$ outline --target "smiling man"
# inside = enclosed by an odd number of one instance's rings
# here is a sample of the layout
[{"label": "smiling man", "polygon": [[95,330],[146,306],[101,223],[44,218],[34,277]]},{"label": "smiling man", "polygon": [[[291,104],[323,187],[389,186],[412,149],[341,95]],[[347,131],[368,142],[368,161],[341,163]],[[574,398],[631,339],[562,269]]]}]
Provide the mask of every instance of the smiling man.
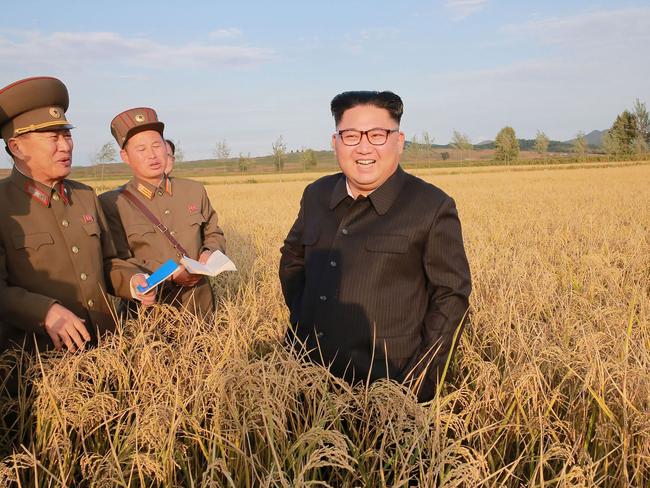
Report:
[{"label": "smiling man", "polygon": [[314,361],[328,366],[333,374],[352,382],[390,378],[407,384],[415,391],[420,401],[430,400],[462,328],[471,288],[470,273],[463,245],[460,223],[454,201],[440,189],[404,171],[399,164],[404,145],[404,135],[399,128],[403,107],[401,98],[392,92],[355,91],[338,94],[330,104],[336,127],[332,143],[342,173],[324,177],[307,186],[302,197],[299,214],[282,247],[279,274],[291,324],[287,336],[289,342],[303,351]]},{"label": "smiling man", "polygon": [[[0,182],[0,351],[18,346],[28,351],[51,348],[77,350],[106,330],[113,330],[115,325],[105,293],[114,293],[123,297],[131,297],[132,286],[146,282],[138,267],[118,258],[94,190],[86,185],[67,179],[71,171],[73,144],[70,124],[65,114],[69,104],[68,90],[60,80],[49,77],[36,77],[18,81],[0,90],[0,130],[14,165],[10,176]],[[137,298],[150,305],[154,297],[135,294]]]},{"label": "smiling man", "polygon": [[[164,124],[158,120],[156,112],[152,108],[140,107],[119,113],[111,123],[111,131],[121,149],[121,158],[131,169],[133,177],[127,184],[115,190],[100,195],[100,200],[108,221],[118,251],[127,253],[149,274],[170,258],[178,262],[183,255],[204,263],[214,250],[225,252],[225,238],[218,224],[217,215],[212,206],[203,185],[191,180],[170,177],[168,148],[163,135]],[[161,294],[162,302],[185,308],[202,317],[214,312],[214,297],[209,281],[205,276],[189,274],[182,266],[169,281],[165,282]]]}]

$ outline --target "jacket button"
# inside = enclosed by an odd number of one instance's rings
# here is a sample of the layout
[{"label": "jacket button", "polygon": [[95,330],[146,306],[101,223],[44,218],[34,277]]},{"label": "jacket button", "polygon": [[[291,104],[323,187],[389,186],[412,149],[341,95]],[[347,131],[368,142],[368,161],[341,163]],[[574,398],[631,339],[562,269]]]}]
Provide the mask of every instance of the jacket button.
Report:
[{"label": "jacket button", "polygon": [[87,274],[85,273],[81,273],[80,276],[81,280],[85,281],[86,279],[87,281]]},{"label": "jacket button", "polygon": [[63,227],[68,227],[69,225],[69,221],[67,220],[63,220],[61,224],[62,224]]},{"label": "jacket button", "polygon": [[59,195],[55,193],[52,197],[53,200],[58,201],[59,199]]},{"label": "jacket button", "polygon": [[77,254],[79,252],[79,248],[76,246],[72,246],[72,248],[71,249],[73,253]]},{"label": "jacket button", "polygon": [[330,260],[330,266],[332,267],[336,267],[337,265],[336,261],[332,260],[331,262]]},{"label": "jacket button", "polygon": [[174,236],[176,233],[173,229],[171,232],[170,230],[170,235]]},{"label": "jacket button", "polygon": [[87,302],[88,307],[91,308],[94,306],[94,301],[91,299],[90,298]]},{"label": "jacket button", "polygon": [[341,232],[342,232],[343,235],[348,235],[349,233],[348,229],[344,228],[343,228]]},{"label": "jacket button", "polygon": [[320,300],[324,302],[325,301],[327,300],[327,296],[323,295],[322,294],[319,298]]},{"label": "jacket button", "polygon": [[164,212],[165,215],[169,215],[170,214],[170,210],[168,209],[167,208]]}]

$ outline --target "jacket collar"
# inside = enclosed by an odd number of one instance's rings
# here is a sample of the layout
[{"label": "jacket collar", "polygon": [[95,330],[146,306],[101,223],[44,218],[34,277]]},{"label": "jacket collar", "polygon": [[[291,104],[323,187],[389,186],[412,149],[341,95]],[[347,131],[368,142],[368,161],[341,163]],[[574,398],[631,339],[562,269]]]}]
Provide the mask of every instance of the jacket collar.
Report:
[{"label": "jacket collar", "polygon": [[164,175],[158,185],[153,185],[147,182],[140,180],[136,177],[134,177],[125,185],[131,190],[140,194],[146,199],[151,200],[159,193],[161,197],[163,192],[166,192],[170,195],[172,195],[172,179]]},{"label": "jacket collar", "polygon": [[[368,195],[368,198],[379,215],[383,215],[387,213],[397,198],[403,186],[406,173],[399,165],[396,170],[383,184]],[[344,174],[340,172],[340,177],[333,188],[330,200],[330,209],[332,210],[346,198],[349,196],[346,185],[346,178]]]},{"label": "jacket collar", "polygon": [[49,207],[52,199],[59,199],[68,206],[71,202],[71,194],[68,183],[64,180],[58,181],[52,188],[31,178],[23,173],[14,165],[10,177],[12,183],[36,201],[45,207]]}]

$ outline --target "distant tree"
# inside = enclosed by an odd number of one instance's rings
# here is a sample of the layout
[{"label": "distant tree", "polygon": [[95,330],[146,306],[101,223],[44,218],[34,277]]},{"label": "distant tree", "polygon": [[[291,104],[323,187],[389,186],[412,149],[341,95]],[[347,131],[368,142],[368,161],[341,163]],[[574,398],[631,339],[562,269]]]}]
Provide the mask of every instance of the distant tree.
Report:
[{"label": "distant tree", "polygon": [[416,135],[414,135],[405,149],[404,153],[404,159],[417,165],[420,159],[420,155],[421,153],[422,147]]},{"label": "distant tree", "polygon": [[434,138],[430,136],[429,131],[423,131],[422,136],[422,150],[427,166],[430,166],[431,158],[433,151]]},{"label": "distant tree", "polygon": [[612,135],[610,131],[606,131],[602,139],[601,144],[601,148],[610,158],[615,157],[618,153],[618,149],[616,141]]},{"label": "distant tree", "polygon": [[95,161],[99,163],[107,163],[116,161],[117,153],[114,143],[111,140],[102,146],[97,153],[95,157]]},{"label": "distant tree", "polygon": [[303,169],[306,170],[310,168],[315,168],[317,165],[317,160],[315,151],[312,148],[302,149],[301,160],[303,164]]},{"label": "distant tree", "polygon": [[584,132],[580,131],[576,136],[576,137],[572,143],[572,150],[580,159],[585,160],[588,147]]},{"label": "distant tree", "polygon": [[472,145],[468,136],[464,134],[457,130],[453,131],[451,146],[457,149],[462,150],[471,149]]},{"label": "distant tree", "polygon": [[231,153],[231,149],[227,143],[225,139],[217,142],[213,152],[216,159],[221,160],[226,160],[230,158]]},{"label": "distant tree", "polygon": [[238,163],[238,168],[240,172],[246,172],[250,168],[252,161],[252,159],[249,152],[245,157],[244,154],[240,152],[239,154]]},{"label": "distant tree", "polygon": [[646,105],[637,98],[635,102],[633,114],[636,122],[637,138],[640,139],[646,143],[646,145],[650,145],[650,117],[646,108]]},{"label": "distant tree", "polygon": [[176,140],[178,141],[173,141],[175,146],[175,163],[179,163],[184,161],[184,153],[183,149],[181,145],[181,140]]},{"label": "distant tree", "polygon": [[447,151],[443,152],[442,151],[441,156],[442,160],[445,161],[449,159],[450,157],[450,156],[449,152],[445,152]]},{"label": "distant tree", "polygon": [[280,172],[283,170],[285,157],[287,149],[286,145],[281,134],[272,145],[272,154],[274,158],[274,163],[276,171]]},{"label": "distant tree", "polygon": [[633,146],[633,150],[634,154],[638,155],[639,157],[645,155],[649,152],[649,146],[647,142],[642,137],[638,136],[637,136],[634,141]]},{"label": "distant tree", "polygon": [[96,164],[100,165],[100,178],[103,182],[104,176],[104,165],[107,163],[116,161],[117,156],[117,152],[114,144],[111,140],[102,146],[95,155],[94,160]]},{"label": "distant tree", "polygon": [[517,159],[520,151],[519,144],[514,130],[512,127],[506,126],[500,130],[495,139],[495,160],[502,161],[507,164]]},{"label": "distant tree", "polygon": [[609,131],[612,139],[613,148],[617,156],[630,156],[634,151],[634,142],[637,137],[637,132],[636,117],[630,112],[626,110],[617,116],[617,117]]},{"label": "distant tree", "polygon": [[538,130],[537,133],[534,146],[534,149],[541,157],[545,157],[548,150],[549,145],[550,141],[544,132]]}]

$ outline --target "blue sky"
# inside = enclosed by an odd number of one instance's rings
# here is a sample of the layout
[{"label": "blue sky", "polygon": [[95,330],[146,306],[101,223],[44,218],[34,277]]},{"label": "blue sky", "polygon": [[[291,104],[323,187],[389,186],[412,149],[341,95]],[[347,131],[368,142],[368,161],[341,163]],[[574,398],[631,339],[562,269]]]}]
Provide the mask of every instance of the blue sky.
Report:
[{"label": "blue sky", "polygon": [[75,125],[75,164],[85,164],[104,142],[111,140],[109,124],[114,114],[134,106],[152,106],[166,124],[166,135],[181,142],[187,160],[212,157],[214,143],[225,138],[234,153],[268,154],[273,141],[281,134],[289,148],[328,148],[333,126],[328,104],[335,94],[350,89],[389,89],[401,95],[406,105],[402,126],[408,137],[428,131],[437,143],[448,143],[455,128],[468,135],[473,142],[492,138],[503,125],[513,125],[519,137],[533,138],[539,128],[552,139],[567,140],[581,131],[607,128],[622,109],[631,108],[636,97],[650,104],[650,1],[557,1],[535,2],[480,0],[401,1],[247,2],[192,1],[188,3],[156,1],[21,1],[4,5],[0,30],[0,87],[27,76],[50,75],[61,78],[69,88],[71,101],[68,117]]}]

